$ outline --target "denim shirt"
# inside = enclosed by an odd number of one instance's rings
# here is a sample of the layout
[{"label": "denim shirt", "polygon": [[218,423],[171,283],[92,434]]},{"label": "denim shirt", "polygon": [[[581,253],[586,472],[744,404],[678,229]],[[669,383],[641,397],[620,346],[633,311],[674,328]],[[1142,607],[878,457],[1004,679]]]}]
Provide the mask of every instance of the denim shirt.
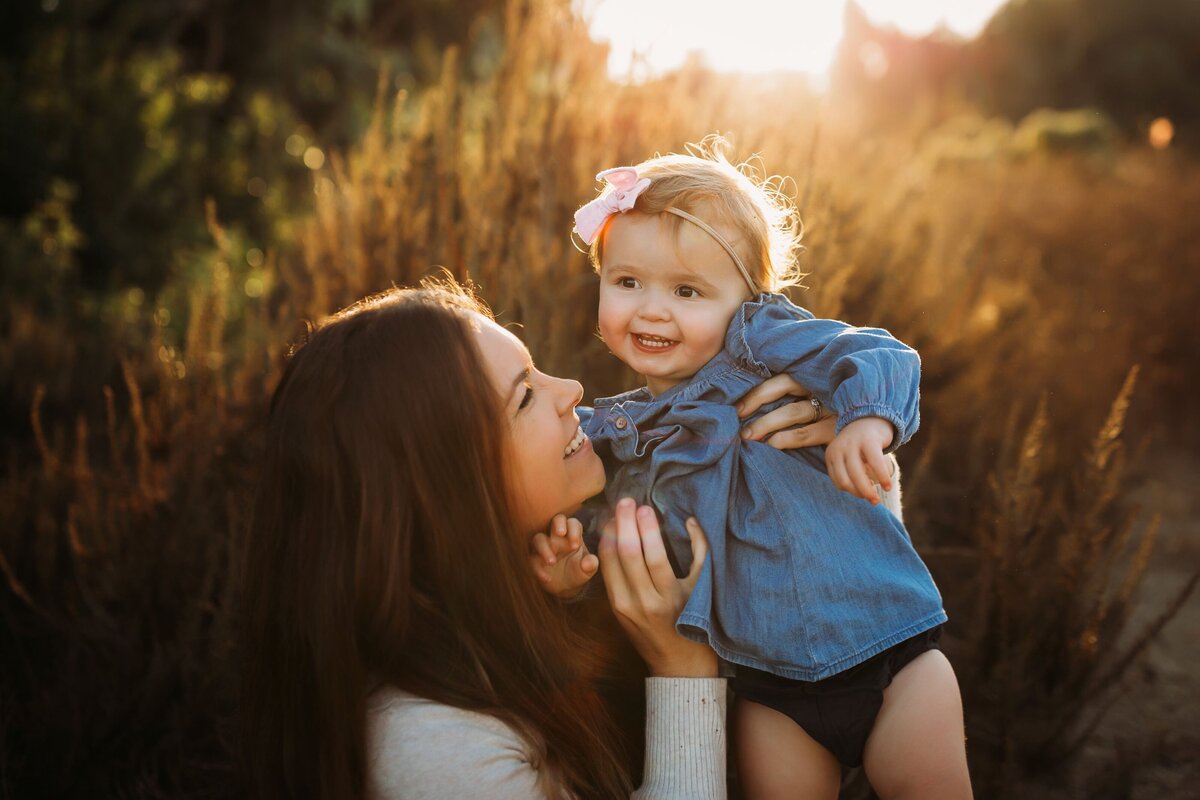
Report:
[{"label": "denim shirt", "polygon": [[899,520],[884,508],[838,490],[826,473],[823,447],[784,451],[739,437],[742,424],[733,405],[770,374],[789,373],[838,415],[838,430],[855,419],[874,415],[891,421],[897,431],[891,450],[909,439],[918,426],[919,356],[883,330],[818,319],[779,294],[762,294],[742,306],[730,324],[723,349],[692,378],[654,397],[644,388],[596,401],[594,409],[578,408],[584,429],[606,466],[608,502],[627,496],[658,509],[675,571],[684,575],[693,560],[684,521],[694,514],[709,537],[709,557],[676,626],[682,636],[710,644],[722,659],[797,680],[815,681],[837,674],[897,643],[946,621],[938,590]]}]

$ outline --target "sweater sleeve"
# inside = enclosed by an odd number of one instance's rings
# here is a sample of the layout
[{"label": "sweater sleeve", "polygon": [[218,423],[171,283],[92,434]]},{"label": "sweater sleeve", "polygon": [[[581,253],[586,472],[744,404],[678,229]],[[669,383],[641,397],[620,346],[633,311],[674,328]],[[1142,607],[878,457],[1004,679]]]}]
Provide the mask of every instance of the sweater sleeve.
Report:
[{"label": "sweater sleeve", "polygon": [[533,800],[554,796],[529,747],[515,731],[494,717],[406,695],[372,715],[369,743],[369,797],[373,800],[436,800],[449,797],[463,798],[486,797],[498,800]]},{"label": "sweater sleeve", "polygon": [[633,794],[634,800],[725,800],[726,790],[726,679],[650,678],[647,682],[646,750],[643,785]]}]

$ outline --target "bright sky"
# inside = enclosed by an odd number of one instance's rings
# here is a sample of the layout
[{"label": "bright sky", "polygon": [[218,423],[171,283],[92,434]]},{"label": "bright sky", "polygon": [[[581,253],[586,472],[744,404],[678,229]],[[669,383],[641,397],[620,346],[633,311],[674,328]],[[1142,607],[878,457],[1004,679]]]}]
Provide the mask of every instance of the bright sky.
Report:
[{"label": "bright sky", "polygon": [[[752,72],[782,69],[806,71],[820,76],[829,67],[842,32],[845,0],[602,0],[575,0],[589,20],[594,37],[612,42],[610,70],[615,76],[627,74],[632,53],[640,53],[652,71],[659,72],[680,66],[689,51],[700,50],[708,64],[719,70]],[[873,22],[891,24],[910,34],[926,34],[941,24],[967,37],[978,32],[1004,0],[857,0],[860,7]]]}]

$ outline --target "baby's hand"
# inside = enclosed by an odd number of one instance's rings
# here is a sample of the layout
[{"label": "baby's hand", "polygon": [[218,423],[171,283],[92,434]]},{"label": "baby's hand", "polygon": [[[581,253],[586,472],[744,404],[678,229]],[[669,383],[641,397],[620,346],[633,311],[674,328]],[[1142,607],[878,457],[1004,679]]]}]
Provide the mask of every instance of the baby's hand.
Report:
[{"label": "baby's hand", "polygon": [[595,574],[599,566],[599,559],[594,555],[589,553],[583,541],[582,524],[576,519],[559,514],[552,519],[550,533],[537,533],[530,543],[530,558],[535,574],[547,592],[564,599],[574,597]]},{"label": "baby's hand", "polygon": [[848,423],[826,448],[826,464],[830,477],[839,489],[867,500],[873,504],[878,504],[881,499],[872,481],[881,484],[886,491],[891,489],[891,473],[883,451],[893,441],[894,431],[891,423],[881,417],[864,417]]}]

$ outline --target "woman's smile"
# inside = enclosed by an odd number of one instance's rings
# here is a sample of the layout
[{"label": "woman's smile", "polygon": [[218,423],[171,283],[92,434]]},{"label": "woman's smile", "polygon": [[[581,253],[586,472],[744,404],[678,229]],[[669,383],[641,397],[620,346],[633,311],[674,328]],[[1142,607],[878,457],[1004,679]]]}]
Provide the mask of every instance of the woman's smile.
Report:
[{"label": "woman's smile", "polygon": [[564,460],[573,456],[590,447],[590,441],[585,434],[581,426],[578,426],[575,434],[565,449],[564,454]]}]

